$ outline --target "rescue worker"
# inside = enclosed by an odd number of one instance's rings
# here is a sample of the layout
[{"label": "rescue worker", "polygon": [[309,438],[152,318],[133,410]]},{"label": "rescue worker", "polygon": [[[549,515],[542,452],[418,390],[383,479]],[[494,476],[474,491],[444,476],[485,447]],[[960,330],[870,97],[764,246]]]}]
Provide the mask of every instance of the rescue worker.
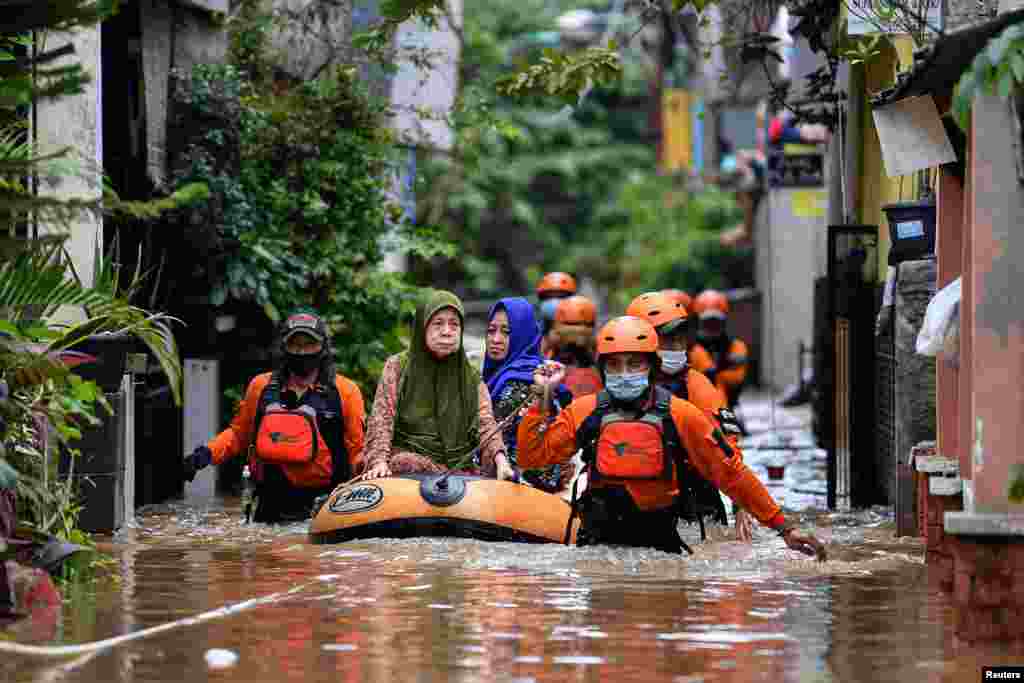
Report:
[{"label": "rescue worker", "polygon": [[248,464],[255,487],[255,507],[253,518],[259,522],[297,521],[309,517],[314,499],[350,478],[360,463],[364,444],[364,403],[360,388],[351,380],[336,372],[325,322],[314,312],[301,311],[292,314],[283,323],[281,337],[282,364],[273,371],[257,375],[249,384],[239,408],[229,427],[186,457],[184,464],[185,477],[191,482],[198,471],[211,464],[219,464],[244,452],[248,454]]},{"label": "rescue worker", "polygon": [[[628,315],[612,319],[599,331],[597,346],[606,391],[575,400],[552,420],[544,413],[547,407],[533,404],[521,421],[518,436],[520,464],[525,467],[567,462],[579,448],[589,472],[588,488],[578,501],[574,495],[573,509],[581,511],[582,523],[577,534],[577,545],[605,544],[649,547],[676,554],[686,547],[678,535],[679,506],[687,506],[693,496],[686,472],[687,464],[740,504],[765,525],[778,531],[788,547],[825,560],[825,547],[812,535],[802,535],[789,526],[779,507],[756,476],[744,464],[723,434],[700,409],[653,384],[659,365],[657,333],[648,321]],[[555,386],[563,380],[564,368],[551,360],[536,370],[534,377],[536,394],[543,395],[546,386]]]},{"label": "rescue worker", "polygon": [[553,324],[558,301],[576,294],[578,288],[574,277],[564,272],[550,272],[543,276],[539,282],[536,289],[537,298],[540,303],[539,312],[543,337],[541,351],[547,358],[546,338]]},{"label": "rescue worker", "polygon": [[[659,343],[658,354],[660,361],[656,377],[657,385],[666,388],[676,397],[691,402],[703,411],[723,433],[740,458],[742,453],[738,445],[738,438],[741,432],[737,419],[727,407],[723,396],[704,374],[689,367],[687,350],[692,341],[692,324],[686,308],[665,291],[640,295],[627,308],[626,313],[647,320],[657,331]],[[724,525],[728,521],[719,491],[702,478],[697,483],[697,513],[709,516]],[[735,508],[737,539],[752,540],[751,521],[741,508]]]},{"label": "rescue worker", "polygon": [[492,408],[490,394],[479,373],[466,356],[463,341],[464,308],[460,299],[451,292],[437,290],[426,293],[416,310],[411,343],[408,351],[391,356],[386,362],[378,385],[368,431],[363,479],[383,478],[396,474],[437,474],[472,470],[474,457],[479,453],[479,467],[486,476],[508,479],[515,478]]},{"label": "rescue worker", "polygon": [[689,311],[692,306],[692,297],[686,292],[679,289],[665,289],[661,291],[670,297],[672,301],[680,304]]},{"label": "rescue worker", "polygon": [[554,326],[548,335],[550,358],[559,362],[567,367],[565,385],[574,398],[598,392],[603,388],[600,374],[595,365],[595,343],[596,305],[588,298],[578,294],[559,301],[556,309]]},{"label": "rescue worker", "polygon": [[727,330],[730,308],[727,296],[715,290],[705,290],[693,301],[693,313],[698,319],[697,343],[694,348],[695,354],[691,361],[694,367],[707,375],[724,396],[729,410],[735,410],[747,376],[748,366],[748,347],[742,340],[729,335]]}]

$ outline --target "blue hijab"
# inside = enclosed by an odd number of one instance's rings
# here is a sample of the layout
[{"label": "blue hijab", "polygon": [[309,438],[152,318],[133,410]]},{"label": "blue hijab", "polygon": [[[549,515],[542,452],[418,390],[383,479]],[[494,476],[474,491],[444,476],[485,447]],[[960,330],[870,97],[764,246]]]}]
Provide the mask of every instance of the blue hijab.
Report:
[{"label": "blue hijab", "polygon": [[541,332],[535,315],[534,308],[525,298],[518,297],[502,298],[491,307],[487,321],[492,321],[498,309],[504,309],[509,319],[510,333],[508,353],[503,361],[495,361],[485,355],[482,376],[492,397],[497,397],[504,386],[510,380],[520,380],[532,383],[535,368],[545,361],[540,354]]}]

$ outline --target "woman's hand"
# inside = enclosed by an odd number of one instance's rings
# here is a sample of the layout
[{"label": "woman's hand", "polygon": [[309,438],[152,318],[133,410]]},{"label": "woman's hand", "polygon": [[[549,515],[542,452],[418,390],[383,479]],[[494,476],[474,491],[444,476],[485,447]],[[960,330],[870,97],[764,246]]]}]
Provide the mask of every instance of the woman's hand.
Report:
[{"label": "woman's hand", "polygon": [[354,481],[359,481],[390,477],[392,473],[387,462],[385,461],[381,461],[372,466],[363,473],[354,479]]},{"label": "woman's hand", "polygon": [[496,473],[496,478],[499,480],[513,481],[516,477],[515,472],[504,453],[500,453],[495,457]]},{"label": "woman's hand", "polygon": [[827,554],[824,546],[813,534],[803,535],[798,533],[792,529],[788,529],[783,532],[783,539],[788,547],[809,556],[816,556],[818,560],[823,562],[827,560]]},{"label": "woman's hand", "polygon": [[540,388],[549,387],[554,390],[564,380],[566,372],[565,366],[560,363],[553,361],[548,361],[535,367],[533,378],[534,385]]},{"label": "woman's hand", "polygon": [[753,538],[753,534],[751,517],[741,508],[735,510],[735,523],[736,539],[740,541],[751,542]]}]

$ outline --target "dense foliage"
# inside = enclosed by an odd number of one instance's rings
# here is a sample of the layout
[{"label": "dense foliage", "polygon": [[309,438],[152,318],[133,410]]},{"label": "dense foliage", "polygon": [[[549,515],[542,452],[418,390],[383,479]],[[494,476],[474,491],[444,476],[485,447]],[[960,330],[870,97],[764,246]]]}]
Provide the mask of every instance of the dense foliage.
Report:
[{"label": "dense foliage", "polygon": [[255,302],[275,322],[298,306],[311,306],[322,314],[332,332],[339,368],[371,392],[384,358],[401,347],[398,323],[403,312],[410,309],[414,291],[396,274],[381,272],[387,246],[426,254],[446,253],[446,246],[429,231],[404,221],[399,206],[389,199],[395,143],[384,123],[384,105],[372,101],[360,84],[355,67],[335,63],[311,81],[286,78],[267,66],[271,57],[266,37],[274,25],[254,9],[240,17],[232,29],[233,58],[228,65],[200,65],[176,78],[174,128],[187,139],[172,175],[177,187],[199,181],[209,186],[214,200],[182,213],[178,218],[201,248],[214,254],[209,303],[216,307],[239,301]]},{"label": "dense foliage", "polygon": [[[417,263],[416,274],[423,281],[442,281],[468,295],[490,296],[503,291],[529,292],[541,271],[558,268],[587,275],[602,289],[625,297],[624,292],[680,277],[665,285],[695,287],[722,283],[720,275],[727,252],[712,245],[731,200],[721,194],[687,204],[687,195],[656,174],[655,141],[648,126],[652,103],[647,91],[653,74],[651,56],[631,43],[622,45],[621,79],[596,88],[576,87],[575,107],[558,111],[559,101],[518,92],[516,97],[497,97],[491,85],[525,73],[563,42],[557,30],[559,15],[587,7],[587,3],[530,1],[515,4],[487,3],[467,6],[463,26],[460,106],[454,118],[458,143],[453,154],[430,157],[418,199],[421,219],[444,226],[446,236],[460,246],[458,262]],[[671,196],[685,204],[660,231],[656,251],[646,262],[636,262],[637,249],[626,246],[635,236],[655,231],[656,223],[643,203],[659,206]],[[682,49],[667,77],[684,84],[695,57]],[[624,16],[606,34],[614,36],[636,32],[640,22],[636,17]],[[502,122],[502,126],[481,126],[480,110]]]}]

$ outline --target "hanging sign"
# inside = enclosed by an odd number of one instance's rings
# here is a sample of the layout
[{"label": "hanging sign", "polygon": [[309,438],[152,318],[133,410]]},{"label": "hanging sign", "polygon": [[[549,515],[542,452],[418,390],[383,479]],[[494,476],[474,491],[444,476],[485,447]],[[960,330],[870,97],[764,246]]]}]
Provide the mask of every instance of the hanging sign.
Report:
[{"label": "hanging sign", "polygon": [[775,146],[769,149],[767,157],[767,176],[770,187],[824,187],[824,153],[819,147],[812,145],[803,145],[787,144],[780,147]]}]

